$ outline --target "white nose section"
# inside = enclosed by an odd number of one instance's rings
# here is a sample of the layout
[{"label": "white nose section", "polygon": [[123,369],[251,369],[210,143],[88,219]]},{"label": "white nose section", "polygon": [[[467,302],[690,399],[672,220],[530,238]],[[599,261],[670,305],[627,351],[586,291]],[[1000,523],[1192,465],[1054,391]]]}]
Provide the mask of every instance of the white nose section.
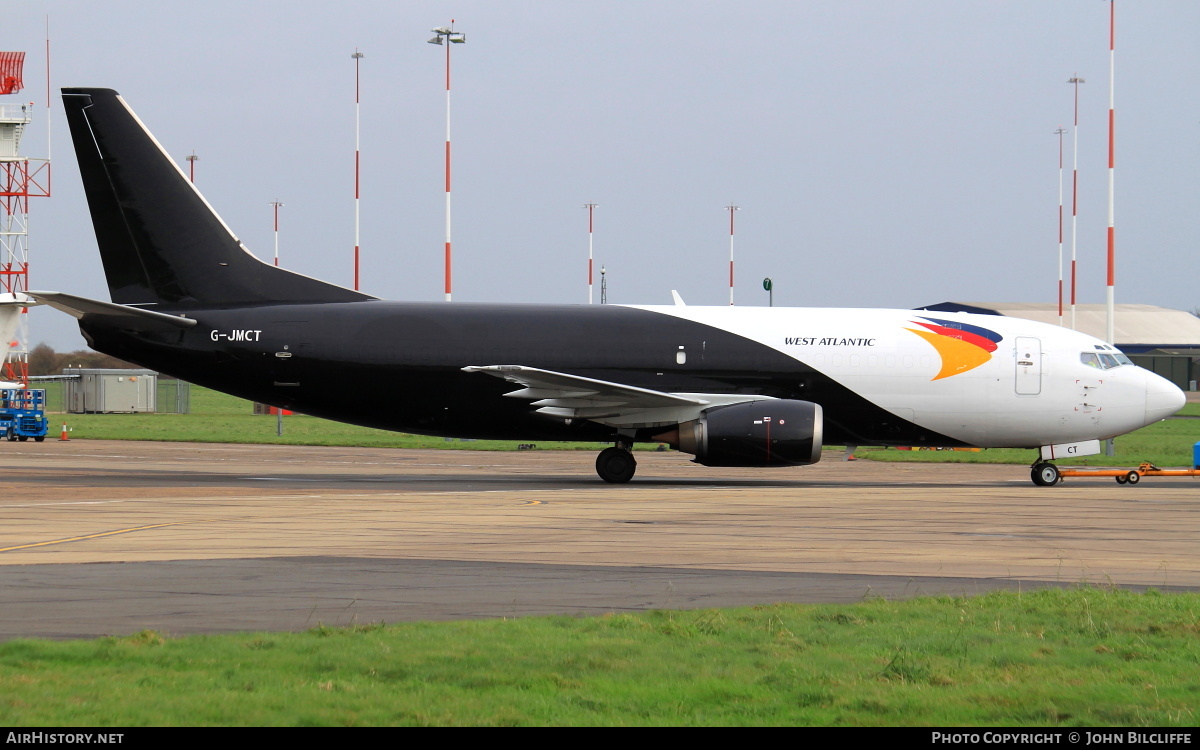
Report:
[{"label": "white nose section", "polygon": [[1150,424],[1170,416],[1180,410],[1186,404],[1186,396],[1182,390],[1166,379],[1147,371],[1145,375],[1146,383],[1146,424]]}]

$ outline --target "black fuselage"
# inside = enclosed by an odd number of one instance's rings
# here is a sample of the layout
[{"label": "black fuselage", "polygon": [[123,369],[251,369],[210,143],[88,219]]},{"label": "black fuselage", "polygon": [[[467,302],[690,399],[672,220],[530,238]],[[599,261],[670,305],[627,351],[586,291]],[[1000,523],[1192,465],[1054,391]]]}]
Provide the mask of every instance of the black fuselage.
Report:
[{"label": "black fuselage", "polygon": [[[372,302],[264,305],[221,309],[186,309],[185,314],[199,323],[187,329],[132,330],[125,318],[86,316],[79,325],[94,348],[140,365],[256,401],[313,415],[377,428],[433,435],[497,439],[594,440],[611,438],[615,431],[598,423],[540,415],[523,399],[502,398],[515,387],[501,380],[461,371],[465,366],[518,364],[665,392],[760,395],[816,402],[824,407],[826,443],[957,445],[956,441],[900,419],[797,360],[760,343],[710,326],[635,308],[616,306],[499,305]],[[684,364],[675,359],[681,346],[691,353]],[[643,430],[636,437],[644,440],[659,429]]]}]

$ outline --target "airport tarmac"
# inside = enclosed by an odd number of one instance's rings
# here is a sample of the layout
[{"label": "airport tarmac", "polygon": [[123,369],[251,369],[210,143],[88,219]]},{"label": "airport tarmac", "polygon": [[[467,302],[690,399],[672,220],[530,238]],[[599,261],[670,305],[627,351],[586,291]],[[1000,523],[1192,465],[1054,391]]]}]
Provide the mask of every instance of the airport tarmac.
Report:
[{"label": "airport tarmac", "polygon": [[606,485],[594,475],[592,452],[500,452],[54,440],[0,445],[5,492],[0,503],[0,637],[90,637],[154,629],[168,634],[300,629],[324,625],[547,614],[597,614],[658,608],[687,608],[776,602],[855,602],[865,597],[958,594],[1080,583],[1200,591],[1200,494],[1196,480],[1148,477],[1136,486],[1118,486],[1111,478],[1071,479],[1051,489],[1033,486],[1026,466],[843,462],[836,451],[814,466],[785,469],[716,469],[697,466],[684,453],[638,453],[638,474],[630,485]]}]

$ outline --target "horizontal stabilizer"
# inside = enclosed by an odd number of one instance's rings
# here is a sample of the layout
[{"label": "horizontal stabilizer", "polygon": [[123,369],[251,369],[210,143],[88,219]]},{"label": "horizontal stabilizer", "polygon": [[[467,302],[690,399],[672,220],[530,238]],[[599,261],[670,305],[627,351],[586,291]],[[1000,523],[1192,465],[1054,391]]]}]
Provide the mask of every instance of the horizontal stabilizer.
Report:
[{"label": "horizontal stabilizer", "polygon": [[187,328],[197,325],[197,320],[179,315],[172,315],[80,297],[58,292],[31,291],[27,295],[39,303],[47,305],[80,319],[90,315],[110,317],[129,317],[157,327],[166,326],[181,328]]}]

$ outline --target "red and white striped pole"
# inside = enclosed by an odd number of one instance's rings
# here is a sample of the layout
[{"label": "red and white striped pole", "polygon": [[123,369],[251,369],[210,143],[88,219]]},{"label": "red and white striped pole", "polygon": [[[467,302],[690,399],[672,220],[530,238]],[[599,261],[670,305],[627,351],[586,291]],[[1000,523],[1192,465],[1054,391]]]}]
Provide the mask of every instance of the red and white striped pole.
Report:
[{"label": "red and white striped pole", "polygon": [[1059,139],[1058,158],[1058,284],[1058,316],[1060,328],[1064,325],[1063,262],[1063,136],[1067,130],[1060,127],[1055,132]]},{"label": "red and white striped pole", "polygon": [[1115,301],[1115,238],[1114,189],[1115,165],[1115,0],[1110,0],[1110,31],[1109,36],[1110,64],[1108,156],[1107,265],[1106,305],[1107,309],[1106,342],[1111,345],[1115,343],[1114,327]]},{"label": "red and white striped pole", "polygon": [[1082,78],[1076,75],[1067,81],[1074,85],[1073,175],[1071,266],[1070,270],[1071,282],[1070,304],[1071,312],[1071,326],[1073,330],[1077,328],[1076,313],[1077,291],[1077,219],[1078,197],[1078,111],[1078,85],[1086,81]]},{"label": "red and white striped pole", "polygon": [[734,283],[735,279],[734,270],[734,244],[735,224],[734,220],[735,212],[741,208],[731,203],[725,209],[729,211],[730,225],[730,240],[729,245],[730,249],[729,260],[729,305],[734,306]]},{"label": "red and white striped pole", "polygon": [[451,80],[450,71],[450,47],[452,43],[465,43],[465,34],[453,30],[454,18],[450,27],[439,27],[432,30],[436,36],[428,41],[431,43],[445,46],[446,51],[445,66],[446,112],[445,171],[445,245],[444,250],[445,300],[449,302],[452,298],[452,252],[451,229],[451,148],[450,125]]},{"label": "red and white striped pole", "polygon": [[284,205],[282,202],[274,201],[270,203],[274,208],[274,266],[279,267],[279,208]]},{"label": "red and white striped pole", "polygon": [[593,218],[593,213],[594,209],[599,204],[587,203],[582,206],[588,210],[588,259],[587,272],[588,294],[588,305],[593,304]]},{"label": "red and white striped pole", "polygon": [[[46,84],[46,118],[47,122],[46,141],[46,162],[51,164],[51,122],[50,111],[52,99],[51,92],[51,54],[49,24],[49,18],[48,13],[45,18],[45,32]],[[49,170],[46,175],[47,183],[47,193],[50,194],[50,181],[53,173]]]},{"label": "red and white striped pole", "polygon": [[360,84],[360,60],[365,56],[357,50],[352,55],[355,65],[355,134],[354,217],[353,285],[353,290],[359,290],[360,286]]}]

